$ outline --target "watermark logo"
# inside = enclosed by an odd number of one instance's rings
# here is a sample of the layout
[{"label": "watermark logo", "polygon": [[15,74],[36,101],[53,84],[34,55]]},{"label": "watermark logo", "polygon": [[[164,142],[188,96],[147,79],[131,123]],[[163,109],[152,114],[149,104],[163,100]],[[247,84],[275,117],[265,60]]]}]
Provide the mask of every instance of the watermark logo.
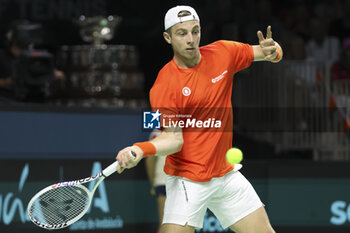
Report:
[{"label": "watermark logo", "polygon": [[199,119],[195,118],[190,115],[177,114],[175,115],[167,115],[163,114],[162,124],[163,128],[171,128],[176,127],[190,129],[220,129],[222,125],[222,124],[221,120],[216,120],[215,118],[211,117],[207,118],[204,120]]},{"label": "watermark logo", "polygon": [[143,112],[143,128],[146,129],[159,129],[161,126],[160,121],[161,123],[160,115],[161,117],[161,114],[158,109],[157,111],[155,111]]},{"label": "watermark logo", "polygon": [[191,109],[187,109],[169,108],[163,111],[157,107],[157,111],[143,111],[143,130],[162,129],[174,129],[179,128],[183,129],[187,131],[200,131],[204,130],[206,131],[210,130],[217,131],[219,130],[224,131],[233,131],[229,126],[233,124],[228,124],[222,121],[223,115],[229,115],[232,109],[215,109],[209,108],[197,109],[199,108]]}]

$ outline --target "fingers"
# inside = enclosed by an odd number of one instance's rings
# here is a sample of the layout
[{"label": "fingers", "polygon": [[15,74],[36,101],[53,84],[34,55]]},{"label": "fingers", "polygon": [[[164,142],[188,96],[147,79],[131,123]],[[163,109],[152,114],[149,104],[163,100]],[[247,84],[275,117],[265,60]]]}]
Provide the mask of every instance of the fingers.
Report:
[{"label": "fingers", "polygon": [[266,61],[273,60],[277,55],[277,51],[276,46],[268,46],[270,47],[266,47],[262,48],[264,55],[265,55],[264,60],[268,60]]},{"label": "fingers", "polygon": [[272,35],[271,26],[268,26],[267,29],[267,34],[266,39],[268,39],[272,38]]},{"label": "fingers", "polygon": [[271,54],[264,57],[265,60],[270,61],[276,58],[278,54],[276,50],[275,52]]},{"label": "fingers", "polygon": [[259,43],[260,43],[265,40],[263,36],[263,34],[260,30],[257,32],[258,40],[259,38]]},{"label": "fingers", "polygon": [[117,167],[117,169],[118,173],[122,173],[125,169],[128,169],[133,167],[137,165],[139,161],[143,158],[142,150],[139,148],[134,146],[132,147],[127,147],[120,151],[116,157],[116,160],[118,160],[119,164]]},{"label": "fingers", "polygon": [[117,172],[120,174],[126,169],[124,168],[121,168],[117,169]]},{"label": "fingers", "polygon": [[116,160],[120,161],[119,162],[119,164],[117,168],[118,173],[122,173],[126,168],[130,168],[136,166],[135,159],[132,155],[131,157],[130,148],[128,147],[120,151],[119,152],[117,156],[116,155]]},{"label": "fingers", "polygon": [[271,46],[262,47],[262,50],[265,55],[270,55],[276,52],[276,50],[277,50],[275,45]]},{"label": "fingers", "polygon": [[260,30],[257,32],[258,40],[259,38],[259,43],[264,40],[267,39],[271,39],[272,37],[272,32],[270,24],[267,28],[266,38],[264,38],[263,34]]},{"label": "fingers", "polygon": [[267,28],[266,38],[264,38],[263,34],[260,30],[257,32],[258,40],[259,38],[259,43],[264,40],[271,39],[272,39],[272,32],[270,24]]},{"label": "fingers", "polygon": [[273,39],[271,37],[270,39],[266,39],[260,42],[259,42],[261,47],[275,46],[275,43]]},{"label": "fingers", "polygon": [[277,52],[275,53],[268,55],[265,57],[263,58],[267,61],[270,61],[276,58],[277,56]]},{"label": "fingers", "polygon": [[277,55],[277,50],[275,42],[272,38],[272,32],[270,24],[267,28],[266,37],[267,38],[264,38],[263,33],[260,31],[257,32],[257,34],[259,41],[260,46],[265,57],[263,58],[266,60],[273,60]]}]

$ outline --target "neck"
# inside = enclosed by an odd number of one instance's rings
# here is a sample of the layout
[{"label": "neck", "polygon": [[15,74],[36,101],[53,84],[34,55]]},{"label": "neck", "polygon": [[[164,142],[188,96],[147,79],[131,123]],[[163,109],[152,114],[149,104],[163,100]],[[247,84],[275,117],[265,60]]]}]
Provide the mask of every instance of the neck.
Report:
[{"label": "neck", "polygon": [[176,55],[175,53],[174,58],[174,60],[177,65],[180,69],[184,69],[191,68],[195,66],[200,63],[201,57],[200,51],[199,53],[198,51],[198,55],[194,56],[196,57],[192,59],[187,59]]}]

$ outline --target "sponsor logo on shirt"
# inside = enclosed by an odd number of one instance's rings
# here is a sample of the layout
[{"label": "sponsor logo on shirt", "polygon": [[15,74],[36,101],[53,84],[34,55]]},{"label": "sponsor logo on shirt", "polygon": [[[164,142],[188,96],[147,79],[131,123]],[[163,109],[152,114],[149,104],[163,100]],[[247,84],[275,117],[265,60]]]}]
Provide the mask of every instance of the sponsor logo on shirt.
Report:
[{"label": "sponsor logo on shirt", "polygon": [[191,93],[191,92],[190,88],[186,87],[185,86],[182,90],[183,95],[185,96],[189,96]]},{"label": "sponsor logo on shirt", "polygon": [[219,81],[223,78],[224,78],[224,75],[229,71],[225,70],[222,74],[216,77],[211,80],[213,84],[214,83],[215,83]]}]

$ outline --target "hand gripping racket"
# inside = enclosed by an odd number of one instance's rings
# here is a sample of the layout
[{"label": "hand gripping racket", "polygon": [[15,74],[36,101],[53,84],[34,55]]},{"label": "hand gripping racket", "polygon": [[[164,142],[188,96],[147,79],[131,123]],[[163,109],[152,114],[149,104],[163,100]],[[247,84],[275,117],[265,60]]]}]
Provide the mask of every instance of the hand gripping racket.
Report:
[{"label": "hand gripping racket", "polygon": [[[88,210],[93,198],[94,193],[99,184],[107,177],[116,172],[116,168],[120,162],[116,161],[102,171],[94,176],[83,179],[58,183],[45,188],[36,194],[30,201],[27,208],[28,214],[32,222],[38,226],[47,229],[59,229],[67,227],[80,219]],[[96,180],[97,180],[91,191],[82,184],[90,182]],[[134,152],[130,151],[130,155],[133,159],[137,156]]]}]

